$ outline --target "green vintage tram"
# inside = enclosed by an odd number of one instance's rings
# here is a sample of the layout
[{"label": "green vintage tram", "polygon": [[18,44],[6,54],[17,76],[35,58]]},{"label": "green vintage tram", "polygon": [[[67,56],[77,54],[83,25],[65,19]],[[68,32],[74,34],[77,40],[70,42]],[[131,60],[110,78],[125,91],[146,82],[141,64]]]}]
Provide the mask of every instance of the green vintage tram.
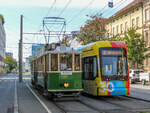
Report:
[{"label": "green vintage tram", "polygon": [[37,86],[35,87],[40,87],[40,89],[42,89],[45,95],[50,95],[53,97],[72,96],[78,96],[82,90],[82,86],[81,67],[81,53],[76,51],[73,49],[69,47],[63,45],[52,43],[54,44],[47,45],[43,47],[43,48],[39,50],[35,58],[34,57],[31,63],[32,77],[32,85]]}]

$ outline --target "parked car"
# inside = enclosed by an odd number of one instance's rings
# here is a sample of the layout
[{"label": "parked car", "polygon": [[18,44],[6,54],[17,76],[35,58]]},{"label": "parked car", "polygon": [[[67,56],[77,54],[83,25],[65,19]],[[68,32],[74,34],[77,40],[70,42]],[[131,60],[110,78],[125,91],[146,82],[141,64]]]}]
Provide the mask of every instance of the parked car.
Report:
[{"label": "parked car", "polygon": [[141,72],[143,73],[139,73],[139,79],[143,85],[145,85],[147,81],[148,83],[150,80],[150,73],[146,72]]},{"label": "parked car", "polygon": [[135,69],[130,69],[129,78],[130,76],[130,83],[135,83],[139,81],[139,70]]}]

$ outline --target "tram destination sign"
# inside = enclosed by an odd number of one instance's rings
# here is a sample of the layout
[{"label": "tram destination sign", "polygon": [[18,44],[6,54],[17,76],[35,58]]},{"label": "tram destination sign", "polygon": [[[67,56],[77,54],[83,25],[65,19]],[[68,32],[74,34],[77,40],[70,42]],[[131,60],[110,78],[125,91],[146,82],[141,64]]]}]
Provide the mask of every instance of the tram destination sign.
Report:
[{"label": "tram destination sign", "polygon": [[122,52],[118,50],[117,51],[109,50],[103,50],[102,53],[102,55],[122,55]]},{"label": "tram destination sign", "polygon": [[61,71],[61,75],[72,75],[72,72],[68,71]]}]

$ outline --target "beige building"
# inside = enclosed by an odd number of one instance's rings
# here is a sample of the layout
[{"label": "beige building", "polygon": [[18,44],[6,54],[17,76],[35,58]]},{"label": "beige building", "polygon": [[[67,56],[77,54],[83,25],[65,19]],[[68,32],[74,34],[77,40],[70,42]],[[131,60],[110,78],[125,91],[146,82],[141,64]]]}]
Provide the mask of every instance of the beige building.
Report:
[{"label": "beige building", "polygon": [[135,0],[122,9],[109,18],[108,18],[106,26],[106,29],[108,33],[109,38],[110,37],[114,36],[112,35],[122,34],[128,30],[128,29],[133,27],[137,29],[137,33],[138,32],[142,34],[142,29],[143,21],[142,17],[143,13],[142,2],[139,1],[139,0]]},{"label": "beige building", "polygon": [[150,0],[143,0],[143,27],[144,37],[148,50],[145,54],[147,56],[148,56],[145,60],[144,62],[144,66],[145,70],[148,70],[146,71],[150,72],[150,58],[147,58],[150,57]]}]

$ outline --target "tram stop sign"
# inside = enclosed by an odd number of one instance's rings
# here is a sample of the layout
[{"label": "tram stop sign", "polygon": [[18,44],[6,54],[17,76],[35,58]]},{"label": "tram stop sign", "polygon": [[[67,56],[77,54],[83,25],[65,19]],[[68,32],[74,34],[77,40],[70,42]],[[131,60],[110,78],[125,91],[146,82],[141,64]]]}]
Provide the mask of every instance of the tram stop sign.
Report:
[{"label": "tram stop sign", "polygon": [[113,2],[108,2],[108,6],[111,8],[113,8]]}]

